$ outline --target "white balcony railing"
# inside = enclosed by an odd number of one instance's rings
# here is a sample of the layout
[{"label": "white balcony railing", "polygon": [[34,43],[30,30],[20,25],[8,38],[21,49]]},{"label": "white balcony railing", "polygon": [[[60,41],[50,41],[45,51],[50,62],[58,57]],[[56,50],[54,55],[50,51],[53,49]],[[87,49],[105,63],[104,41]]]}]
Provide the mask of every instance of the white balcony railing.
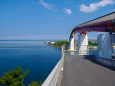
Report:
[{"label": "white balcony railing", "polygon": [[42,85],[43,86],[57,86],[58,79],[60,74],[60,71],[64,71],[61,69],[63,69],[62,65],[63,67],[64,57],[64,45],[62,48],[62,57],[55,67],[54,68],[45,81]]}]

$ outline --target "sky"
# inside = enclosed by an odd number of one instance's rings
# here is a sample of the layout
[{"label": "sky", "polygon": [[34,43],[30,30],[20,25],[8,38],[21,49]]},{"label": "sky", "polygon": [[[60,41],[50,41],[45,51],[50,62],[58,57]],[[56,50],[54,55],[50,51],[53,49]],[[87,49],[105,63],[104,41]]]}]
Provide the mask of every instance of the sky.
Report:
[{"label": "sky", "polygon": [[[26,39],[33,40],[56,39],[68,39],[73,28],[77,25],[96,18],[107,14],[115,11],[115,0],[0,0],[0,40],[17,40]],[[96,35],[100,33],[92,32],[87,34],[89,35],[89,39],[96,39]],[[77,39],[77,36],[74,37]]]}]

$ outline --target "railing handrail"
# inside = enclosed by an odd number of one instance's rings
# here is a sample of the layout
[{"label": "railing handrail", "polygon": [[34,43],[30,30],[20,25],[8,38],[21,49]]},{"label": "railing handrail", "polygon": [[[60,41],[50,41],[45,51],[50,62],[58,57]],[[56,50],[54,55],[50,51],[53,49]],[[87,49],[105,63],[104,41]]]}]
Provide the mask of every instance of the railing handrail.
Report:
[{"label": "railing handrail", "polygon": [[62,46],[62,57],[55,67],[54,68],[45,81],[42,85],[43,86],[56,86],[60,72],[61,69],[63,64],[64,58],[64,46]]}]

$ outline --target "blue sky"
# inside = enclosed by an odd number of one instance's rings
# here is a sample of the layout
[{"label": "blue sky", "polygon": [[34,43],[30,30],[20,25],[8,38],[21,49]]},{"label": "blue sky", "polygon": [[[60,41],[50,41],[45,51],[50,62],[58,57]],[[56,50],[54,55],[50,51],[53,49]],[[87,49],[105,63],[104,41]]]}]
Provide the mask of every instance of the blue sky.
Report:
[{"label": "blue sky", "polygon": [[[73,29],[73,27],[77,25],[90,20],[104,15],[112,12],[115,11],[115,1],[113,0],[0,0],[0,38],[1,40],[6,39],[68,39],[72,29]],[[89,39],[93,39],[96,38],[97,33],[89,33]]]}]

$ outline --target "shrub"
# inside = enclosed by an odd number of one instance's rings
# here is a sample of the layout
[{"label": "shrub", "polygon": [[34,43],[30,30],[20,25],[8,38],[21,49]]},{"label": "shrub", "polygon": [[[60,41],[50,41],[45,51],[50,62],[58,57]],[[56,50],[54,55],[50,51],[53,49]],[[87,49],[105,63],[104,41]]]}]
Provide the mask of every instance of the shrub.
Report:
[{"label": "shrub", "polygon": [[18,67],[12,71],[7,71],[9,72],[5,73],[4,74],[0,79],[0,84],[2,84],[8,86],[24,86],[23,82],[25,77],[28,75],[29,71],[29,70],[22,74],[22,68],[20,67]]}]

